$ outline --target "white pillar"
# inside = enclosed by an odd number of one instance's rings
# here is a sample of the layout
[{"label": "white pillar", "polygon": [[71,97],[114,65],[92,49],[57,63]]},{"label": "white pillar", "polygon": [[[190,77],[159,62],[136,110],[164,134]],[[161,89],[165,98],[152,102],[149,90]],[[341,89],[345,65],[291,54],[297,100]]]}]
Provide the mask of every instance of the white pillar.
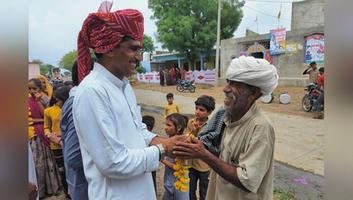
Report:
[{"label": "white pillar", "polygon": [[219,60],[220,40],[220,35],[221,19],[221,0],[218,0],[218,9],[217,26],[217,34],[216,51],[216,59],[215,64],[216,76],[216,85],[218,85],[219,77],[220,77],[219,66]]}]

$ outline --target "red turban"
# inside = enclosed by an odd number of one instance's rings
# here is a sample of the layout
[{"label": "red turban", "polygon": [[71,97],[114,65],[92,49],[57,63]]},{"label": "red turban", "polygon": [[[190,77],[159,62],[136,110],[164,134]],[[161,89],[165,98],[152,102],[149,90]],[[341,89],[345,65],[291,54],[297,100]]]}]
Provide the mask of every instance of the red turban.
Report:
[{"label": "red turban", "polygon": [[106,53],[116,48],[122,40],[124,36],[128,36],[136,40],[142,41],[143,37],[144,27],[144,21],[142,13],[136,10],[132,9],[126,9],[113,12],[105,13],[92,13],[86,18],[84,22],[81,30],[78,37],[78,56],[77,60],[78,66],[78,78],[80,82],[91,70],[91,60],[90,55],[89,48],[92,48],[95,53]]}]

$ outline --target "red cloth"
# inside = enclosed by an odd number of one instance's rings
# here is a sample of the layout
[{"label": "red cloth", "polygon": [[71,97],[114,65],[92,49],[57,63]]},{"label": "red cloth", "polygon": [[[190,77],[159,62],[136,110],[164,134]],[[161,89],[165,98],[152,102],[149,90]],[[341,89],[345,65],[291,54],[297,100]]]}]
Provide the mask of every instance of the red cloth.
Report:
[{"label": "red cloth", "polygon": [[[44,117],[44,113],[40,111],[38,104],[37,104],[32,96],[29,96],[28,99],[28,103],[29,109],[31,113],[31,117],[35,119],[43,119]],[[34,132],[40,139],[42,143],[48,147],[50,147],[50,143],[49,139],[45,136],[44,130],[44,126],[43,122],[37,122],[33,124],[34,128]]]},{"label": "red cloth", "polygon": [[185,71],[183,67],[182,67],[180,71],[182,81],[183,80],[185,79]]},{"label": "red cloth", "polygon": [[175,79],[175,72],[174,67],[171,67],[170,72],[170,76],[172,81],[176,80]]},{"label": "red cloth", "polygon": [[318,84],[319,84],[321,89],[323,90],[324,88],[324,82],[325,78],[324,74],[320,75],[322,74],[319,74],[317,80]]},{"label": "red cloth", "polygon": [[89,48],[92,48],[95,53],[106,53],[114,49],[118,46],[122,40],[124,36],[129,36],[135,40],[142,41],[143,37],[144,27],[144,22],[143,15],[138,10],[130,9],[126,9],[113,12],[105,13],[92,13],[86,18],[84,22],[81,30],[78,37],[78,56],[77,60],[78,66],[78,78],[80,82],[91,70],[91,62]]}]

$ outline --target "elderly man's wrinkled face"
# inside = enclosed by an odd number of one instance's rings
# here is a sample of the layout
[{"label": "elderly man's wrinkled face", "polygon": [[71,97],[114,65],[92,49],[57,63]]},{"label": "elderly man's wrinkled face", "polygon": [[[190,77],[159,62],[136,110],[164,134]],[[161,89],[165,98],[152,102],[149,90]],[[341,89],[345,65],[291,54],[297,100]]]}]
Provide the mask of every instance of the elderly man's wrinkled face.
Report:
[{"label": "elderly man's wrinkled face", "polygon": [[224,107],[228,113],[232,115],[233,114],[241,111],[248,108],[250,104],[252,104],[254,100],[258,98],[260,94],[259,91],[251,90],[248,85],[245,84],[240,82],[232,81],[227,80],[227,84],[224,86],[223,91],[225,93],[224,106]]}]

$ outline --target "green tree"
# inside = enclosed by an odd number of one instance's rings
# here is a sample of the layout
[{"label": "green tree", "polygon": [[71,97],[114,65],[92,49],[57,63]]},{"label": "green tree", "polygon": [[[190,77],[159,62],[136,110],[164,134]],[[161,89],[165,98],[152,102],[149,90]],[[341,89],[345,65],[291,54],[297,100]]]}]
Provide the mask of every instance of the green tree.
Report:
[{"label": "green tree", "polygon": [[32,62],[34,63],[38,63],[40,68],[40,74],[45,75],[51,70],[53,66],[49,64],[44,63],[44,62],[39,59],[33,59]]},{"label": "green tree", "polygon": [[[158,40],[162,43],[162,47],[166,48],[170,51],[176,51],[184,55],[193,64],[196,58],[203,52],[210,52],[216,43],[217,25],[217,0],[177,0],[149,0],[149,8],[153,9],[153,14],[152,18],[156,20]],[[244,3],[236,0],[223,1],[221,20],[221,39],[226,39],[232,37],[234,32],[237,28],[241,21],[243,14],[241,9]]]},{"label": "green tree", "polygon": [[39,65],[44,64],[42,63],[44,62],[39,59],[34,59],[33,58],[32,63],[38,63]]},{"label": "green tree", "polygon": [[73,64],[77,58],[77,50],[73,50],[69,52],[64,55],[61,59],[59,63],[59,66],[66,69],[71,71],[71,67],[72,69]]},{"label": "green tree", "polygon": [[137,68],[135,68],[138,73],[146,73],[146,69],[143,67],[142,66],[139,62],[136,67]]},{"label": "green tree", "polygon": [[43,75],[45,75],[49,72],[55,67],[49,64],[41,64],[40,67],[40,73]]},{"label": "green tree", "polygon": [[[64,55],[61,59],[59,63],[59,66],[71,71],[73,64],[76,61],[77,57],[77,50],[72,50]],[[96,57],[93,50],[91,48],[90,51],[90,55],[93,60],[96,60]]]},{"label": "green tree", "polygon": [[142,52],[147,52],[152,53],[155,49],[152,38],[149,36],[144,34],[142,44],[143,48],[142,46]]}]

